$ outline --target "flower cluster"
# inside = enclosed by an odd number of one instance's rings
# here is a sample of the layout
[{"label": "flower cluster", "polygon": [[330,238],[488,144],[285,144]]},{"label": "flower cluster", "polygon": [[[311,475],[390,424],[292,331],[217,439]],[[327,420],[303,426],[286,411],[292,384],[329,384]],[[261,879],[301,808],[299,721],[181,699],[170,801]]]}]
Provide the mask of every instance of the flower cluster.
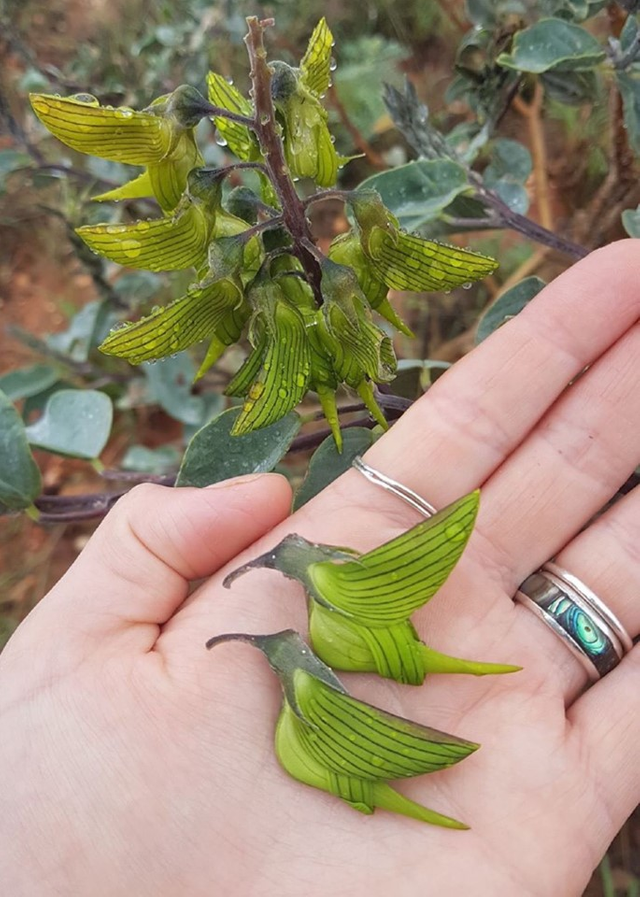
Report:
[{"label": "flower cluster", "polygon": [[[496,267],[494,259],[404,233],[375,192],[363,190],[344,195],[353,216],[353,230],[334,241],[326,258],[290,225],[294,212],[286,207],[288,187],[299,178],[307,178],[318,188],[332,187],[346,158],[336,153],[322,100],[330,82],[332,37],[324,18],[315,29],[298,69],[277,60],[264,68],[268,80],[267,111],[259,108],[255,83],[251,101],[217,73],[208,74],[208,99],[190,86],[182,86],[141,110],[105,107],[87,93],[66,98],[37,94],[30,99],[37,116],[56,137],[77,151],[144,168],[131,182],[94,198],[101,201],[154,197],[163,216],[127,224],[103,223],[78,228],[78,234],[94,252],[122,265],[154,271],[192,269],[196,276],[184,296],[109,334],[101,350],[136,363],[160,359],[206,340],[210,343],[196,377],[201,377],[229,346],[246,336],[252,349],[227,392],[244,398],[244,406],[234,428],[236,435],[269,425],[288,413],[311,389],[317,393],[339,449],[341,440],[335,391],[343,384],[356,390],[380,426],[388,425],[374,397],[374,385],[394,379],[396,360],[390,338],[373,319],[376,312],[405,334],[411,333],[386,298],[389,288],[414,291],[448,289],[484,277]],[[211,120],[239,163],[217,170],[206,169],[196,142],[195,127],[204,117]],[[231,170],[245,167],[256,170],[261,189],[224,193],[224,180]],[[301,231],[308,227],[302,205],[296,198]],[[309,201],[323,199],[322,189],[310,196]]]}]

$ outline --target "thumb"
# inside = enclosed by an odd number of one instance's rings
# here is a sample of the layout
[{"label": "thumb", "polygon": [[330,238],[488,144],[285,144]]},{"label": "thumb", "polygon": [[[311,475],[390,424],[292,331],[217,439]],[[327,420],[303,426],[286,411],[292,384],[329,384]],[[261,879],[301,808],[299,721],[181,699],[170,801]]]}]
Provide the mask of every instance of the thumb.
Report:
[{"label": "thumb", "polygon": [[119,501],[98,528],[78,559],[28,618],[27,625],[39,624],[67,633],[104,637],[139,623],[155,624],[150,633],[152,645],[157,637],[157,626],[167,621],[187,597],[190,580],[210,575],[288,515],[292,495],[286,479],[278,475],[267,474],[242,477],[205,488],[174,488],[145,484],[136,487]]}]

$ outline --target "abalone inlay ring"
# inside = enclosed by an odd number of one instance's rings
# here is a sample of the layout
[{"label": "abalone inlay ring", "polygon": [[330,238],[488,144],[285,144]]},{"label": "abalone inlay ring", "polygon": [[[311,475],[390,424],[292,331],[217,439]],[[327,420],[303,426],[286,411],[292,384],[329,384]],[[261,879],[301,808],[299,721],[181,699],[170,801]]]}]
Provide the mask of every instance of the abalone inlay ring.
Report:
[{"label": "abalone inlay ring", "polygon": [[620,622],[605,604],[578,578],[553,562],[549,562],[524,580],[514,597],[548,625],[582,664],[593,683],[617,666],[623,657],[632,647],[632,640]]}]

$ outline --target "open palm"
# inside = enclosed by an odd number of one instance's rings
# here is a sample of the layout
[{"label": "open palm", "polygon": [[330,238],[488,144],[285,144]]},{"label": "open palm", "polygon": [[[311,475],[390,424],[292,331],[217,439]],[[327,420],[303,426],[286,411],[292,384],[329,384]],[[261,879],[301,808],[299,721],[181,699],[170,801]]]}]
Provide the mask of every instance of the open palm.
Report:
[{"label": "open palm", "polygon": [[[635,490],[584,529],[640,461],[640,341],[637,243],[626,241],[595,253],[551,284],[526,310],[448,372],[367,454],[367,461],[441,506],[480,485],[481,507],[476,529],[459,565],[433,601],[413,618],[423,639],[437,650],[479,660],[522,664],[522,672],[499,677],[433,676],[417,689],[369,676],[341,676],[353,694],[392,712],[483,744],[458,767],[398,785],[404,794],[471,825],[470,832],[446,831],[380,811],[363,817],[336,798],[289,780],[273,754],[273,728],[281,700],[277,681],[258,652],[240,643],[205,651],[206,638],[227,631],[266,633],[289,627],[305,630],[303,590],[274,571],[255,571],[222,589],[223,575],[294,531],[312,540],[369,550],[418,522],[418,514],[351,471],[288,520],[289,489],[282,478],[266,477],[199,491],[140,487],[116,507],[73,568],[19,629],[0,659],[1,866],[7,895],[69,895],[157,897],[340,895],[445,895],[578,897],[611,839],[640,798],[640,655],[635,650],[589,691],[581,665],[538,619],[511,599],[520,581],[553,555],[604,599],[634,636],[640,631],[640,496]],[[215,573],[187,597],[187,582]]]}]

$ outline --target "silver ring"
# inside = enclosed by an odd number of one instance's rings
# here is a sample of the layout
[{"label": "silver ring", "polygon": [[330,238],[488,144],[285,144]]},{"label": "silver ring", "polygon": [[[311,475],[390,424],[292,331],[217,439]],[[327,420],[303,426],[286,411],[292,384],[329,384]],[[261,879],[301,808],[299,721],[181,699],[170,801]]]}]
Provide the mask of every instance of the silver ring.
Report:
[{"label": "silver ring", "polygon": [[353,468],[360,472],[371,482],[393,493],[426,517],[431,517],[437,513],[435,508],[418,494],[409,488],[387,476],[366,463],[361,456],[356,456],[352,462]]},{"label": "silver ring", "polygon": [[617,666],[633,645],[631,638],[619,620],[594,592],[572,573],[550,561],[524,580],[513,598],[528,608],[550,627],[582,664],[593,683]]}]

